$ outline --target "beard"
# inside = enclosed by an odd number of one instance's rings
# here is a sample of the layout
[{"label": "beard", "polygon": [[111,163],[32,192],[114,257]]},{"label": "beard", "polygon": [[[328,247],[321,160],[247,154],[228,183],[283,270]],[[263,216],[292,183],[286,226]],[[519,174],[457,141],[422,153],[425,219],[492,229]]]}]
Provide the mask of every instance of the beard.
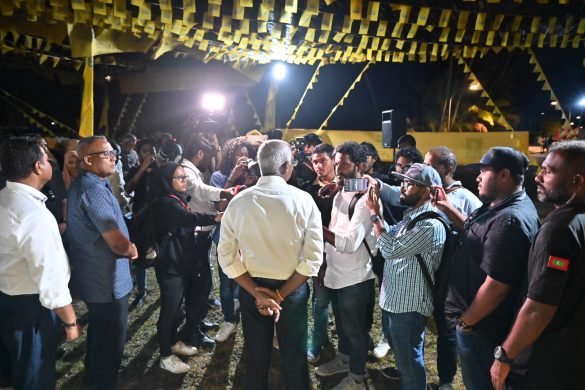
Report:
[{"label": "beard", "polygon": [[400,199],[400,203],[401,205],[410,207],[415,205],[420,201],[421,197],[420,195],[414,195],[406,196],[402,194],[401,193]]},{"label": "beard", "polygon": [[482,185],[482,188],[483,192],[478,194],[479,199],[483,202],[490,202],[497,198],[497,191],[496,184],[487,182]]},{"label": "beard", "polygon": [[564,189],[560,188],[556,188],[548,190],[541,185],[537,185],[537,197],[540,202],[549,202],[558,205],[565,204],[574,196]]}]

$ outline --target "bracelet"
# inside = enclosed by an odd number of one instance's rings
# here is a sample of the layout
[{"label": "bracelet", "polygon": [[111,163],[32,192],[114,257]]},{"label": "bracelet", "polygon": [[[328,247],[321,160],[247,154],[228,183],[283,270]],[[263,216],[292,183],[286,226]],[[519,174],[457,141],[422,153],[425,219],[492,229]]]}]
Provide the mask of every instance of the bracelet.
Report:
[{"label": "bracelet", "polygon": [[281,299],[281,302],[285,300],[284,299],[281,295],[278,289],[276,289],[277,297],[278,295],[279,299]]},{"label": "bracelet", "polygon": [[63,327],[67,329],[69,328],[73,328],[77,326],[77,319],[76,319],[71,323],[63,323]]}]

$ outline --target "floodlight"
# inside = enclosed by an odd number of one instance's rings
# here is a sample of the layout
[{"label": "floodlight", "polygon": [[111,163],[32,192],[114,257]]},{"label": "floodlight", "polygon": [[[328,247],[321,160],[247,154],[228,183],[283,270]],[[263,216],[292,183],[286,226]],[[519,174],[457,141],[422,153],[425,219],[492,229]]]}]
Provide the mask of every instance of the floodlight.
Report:
[{"label": "floodlight", "polygon": [[286,76],[286,66],[282,63],[276,63],[273,68],[272,71],[273,77],[277,80],[283,80]]},{"label": "floodlight", "polygon": [[224,109],[225,103],[225,97],[219,93],[214,92],[204,93],[202,100],[202,105],[204,109],[210,112],[218,112]]},{"label": "floodlight", "polygon": [[584,107],[585,107],[585,97],[583,97],[579,100],[578,104],[579,106]]}]

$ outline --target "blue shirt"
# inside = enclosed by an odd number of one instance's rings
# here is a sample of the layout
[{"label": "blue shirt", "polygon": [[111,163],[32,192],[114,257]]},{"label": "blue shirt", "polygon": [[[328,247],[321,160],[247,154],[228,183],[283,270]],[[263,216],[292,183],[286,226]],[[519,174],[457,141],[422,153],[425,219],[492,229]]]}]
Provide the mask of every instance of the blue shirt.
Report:
[{"label": "blue shirt", "polygon": [[79,294],[82,300],[91,303],[105,303],[125,296],[132,290],[132,282],[128,257],[120,257],[111,250],[102,236],[106,232],[118,229],[128,238],[129,236],[126,224],[117,201],[109,187],[109,182],[88,171],[81,170],[79,177],[73,182],[68,194],[68,227],[67,232],[69,248],[69,255],[72,271],[71,281],[73,290]]}]

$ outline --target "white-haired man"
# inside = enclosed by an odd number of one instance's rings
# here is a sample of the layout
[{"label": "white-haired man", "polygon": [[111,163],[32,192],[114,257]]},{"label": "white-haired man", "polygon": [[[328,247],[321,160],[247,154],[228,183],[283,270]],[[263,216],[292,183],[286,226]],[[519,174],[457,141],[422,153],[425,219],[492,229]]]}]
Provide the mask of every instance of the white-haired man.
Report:
[{"label": "white-haired man", "polygon": [[241,286],[240,299],[246,354],[246,389],[267,389],[274,325],[276,321],[285,385],[289,389],[310,389],[306,354],[307,336],[307,322],[308,278],[316,276],[322,262],[323,240],[320,212],[309,194],[286,183],[293,172],[292,154],[288,143],[278,140],[270,140],[259,146],[258,157],[261,175],[256,185],[239,193],[227,207],[222,221],[220,241],[218,247],[219,262],[224,272]]}]

